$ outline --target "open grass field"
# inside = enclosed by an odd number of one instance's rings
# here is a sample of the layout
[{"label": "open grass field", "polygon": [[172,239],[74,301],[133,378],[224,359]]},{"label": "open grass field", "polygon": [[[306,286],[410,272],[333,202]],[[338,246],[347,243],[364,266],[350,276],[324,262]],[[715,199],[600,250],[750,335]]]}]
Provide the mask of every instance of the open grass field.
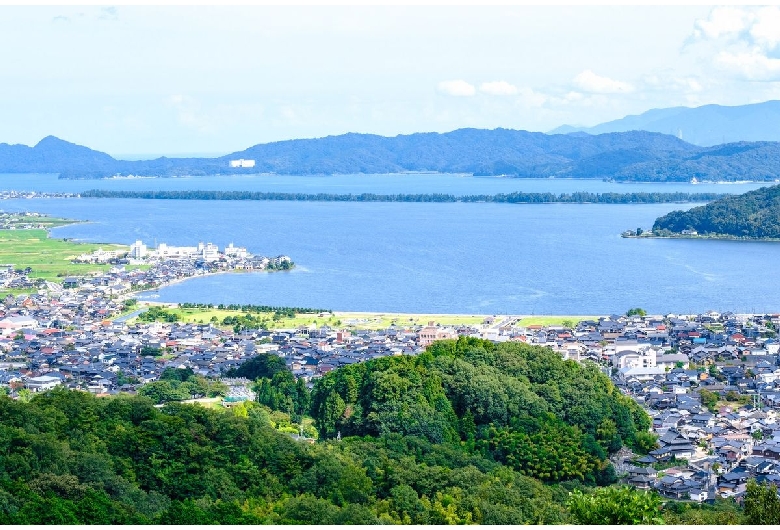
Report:
[{"label": "open grass field", "polygon": [[561,326],[565,322],[569,322],[575,325],[582,320],[598,320],[599,316],[559,316],[551,315],[549,316],[541,315],[539,316],[528,316],[520,319],[519,324],[521,326],[539,325],[546,326]]},{"label": "open grass field", "polygon": [[43,228],[48,229],[67,225],[77,223],[78,221],[60,218],[43,216],[27,216],[22,215],[18,216],[15,216],[12,224],[28,224],[32,223],[41,225]]},{"label": "open grass field", "polygon": [[[394,325],[401,327],[410,326],[423,326],[431,322],[445,326],[471,325],[480,326],[488,315],[426,314],[400,313],[337,312],[331,313],[322,313],[298,314],[293,318],[273,319],[273,313],[252,314],[266,320],[269,329],[287,329],[311,325],[358,329],[384,329]],[[180,321],[191,323],[209,323],[214,317],[220,324],[225,317],[243,315],[241,311],[219,309],[191,308],[182,309],[173,304],[158,304],[169,306],[168,310],[177,314]],[[519,321],[521,326],[537,325],[554,326],[570,322],[574,324],[582,320],[599,318],[595,316],[545,316],[522,316]],[[141,302],[141,306],[155,303]]]},{"label": "open grass field", "polygon": [[[427,325],[430,321],[443,325],[481,325],[484,319],[484,315],[421,314],[393,313],[340,312],[328,313],[299,313],[293,318],[282,318],[274,320],[274,313],[252,313],[252,316],[267,320],[269,329],[287,329],[314,324],[318,326],[324,325],[357,329],[384,329],[392,325],[403,326]],[[160,304],[142,301],[138,306],[151,305],[160,305],[167,306],[168,311],[177,314],[180,321],[191,323],[208,323],[215,317],[219,323],[226,317],[241,316],[243,312],[235,310],[196,308],[180,308],[175,304]]]},{"label": "open grass field", "polygon": [[47,231],[42,229],[30,230],[0,230],[0,264],[12,264],[17,269],[32,268],[31,278],[43,278],[50,281],[57,282],[61,281],[63,277],[71,275],[86,275],[93,272],[109,270],[110,265],[82,264],[76,264],[69,262],[72,258],[83,253],[88,253],[101,248],[108,250],[129,248],[121,245],[77,243],[65,240],[49,238]]}]

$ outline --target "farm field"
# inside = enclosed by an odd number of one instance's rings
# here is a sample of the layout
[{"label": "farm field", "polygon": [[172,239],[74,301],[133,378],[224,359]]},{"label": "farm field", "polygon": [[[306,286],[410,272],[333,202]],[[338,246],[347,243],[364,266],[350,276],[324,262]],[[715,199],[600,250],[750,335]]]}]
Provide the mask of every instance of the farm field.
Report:
[{"label": "farm field", "polygon": [[83,253],[89,253],[100,248],[105,250],[120,249],[128,249],[125,245],[78,243],[60,239],[51,239],[46,229],[27,229],[19,230],[9,229],[0,231],[0,264],[10,264],[16,269],[24,269],[28,267],[33,271],[29,274],[29,278],[41,278],[49,281],[58,282],[65,276],[74,275],[86,275],[94,272],[107,271],[112,265],[92,264],[75,264],[70,261],[73,257]]},{"label": "farm field", "polygon": [[[488,315],[430,314],[366,312],[345,312],[337,311],[330,313],[296,313],[294,317],[284,316],[270,312],[250,314],[263,321],[269,329],[287,329],[310,325],[338,327],[356,329],[385,329],[393,325],[401,327],[410,326],[424,326],[431,322],[443,326],[457,326],[462,325],[481,326]],[[182,308],[175,304],[167,304],[151,302],[140,302],[140,306],[164,306],[167,312],[175,314],[179,321],[190,323],[206,323],[210,322],[220,325],[225,318],[246,315],[243,311],[214,308]],[[594,316],[549,315],[545,316],[505,316],[496,317],[496,323],[505,318],[518,319],[521,326],[537,325],[550,326],[569,324],[573,325],[582,320],[599,318]]]}]

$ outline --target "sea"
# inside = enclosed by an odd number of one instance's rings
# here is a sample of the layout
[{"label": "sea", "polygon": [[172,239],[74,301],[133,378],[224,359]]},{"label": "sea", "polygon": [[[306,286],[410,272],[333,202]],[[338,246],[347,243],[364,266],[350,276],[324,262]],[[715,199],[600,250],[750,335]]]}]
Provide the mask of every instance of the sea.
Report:
[{"label": "sea", "polygon": [[[52,236],[99,243],[193,245],[201,241],[247,247],[252,254],[290,256],[297,265],[292,271],[223,274],[193,279],[139,295],[143,299],[170,302],[231,303],[307,307],[345,311],[475,314],[570,315],[620,314],[639,306],[652,313],[696,313],[709,310],[743,312],[780,312],[780,285],[776,273],[780,259],[780,242],[767,242],[665,239],[626,239],[619,236],[625,229],[650,228],[657,217],[676,209],[689,209],[696,204],[613,205],[587,204],[405,203],[150,200],[121,199],[44,198],[0,200],[3,211],[34,211],[86,221],[52,230]],[[741,193],[767,185],[756,183],[623,183],[572,179],[523,179],[444,174],[312,176],[245,175],[163,178],[127,178],[92,180],[61,180],[55,175],[0,175],[0,190],[56,192],[80,192],[90,189],[127,190],[225,190],[314,193],[444,193],[459,195],[522,192],[708,192]]]}]

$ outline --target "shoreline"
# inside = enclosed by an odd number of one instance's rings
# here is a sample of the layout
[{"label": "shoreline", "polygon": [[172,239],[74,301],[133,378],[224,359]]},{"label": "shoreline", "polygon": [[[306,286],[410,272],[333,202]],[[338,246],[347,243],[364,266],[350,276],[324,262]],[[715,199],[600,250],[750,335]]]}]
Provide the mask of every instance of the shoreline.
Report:
[{"label": "shoreline", "polygon": [[[492,178],[524,180],[600,181],[604,181],[604,177],[583,177],[533,176],[529,177],[508,174],[490,175],[484,175],[469,173],[430,171],[419,170],[419,171],[408,170],[389,173],[313,173],[307,174],[299,173],[256,172],[250,173],[241,171],[200,175],[138,175],[134,174],[122,175],[113,175],[101,177],[58,177],[58,179],[87,181],[92,180],[125,180],[148,179],[169,179],[174,178],[195,179],[201,177],[276,177],[283,176],[330,177],[356,176],[372,176],[376,175],[389,176],[434,175],[481,178]],[[644,183],[663,184],[689,184],[693,185],[706,184],[742,184],[765,183],[769,185],[777,184],[779,180],[703,180],[695,182],[688,180],[661,181],[655,180],[618,180],[614,179],[607,182],[618,184],[640,184]]]},{"label": "shoreline", "polygon": [[758,242],[780,242],[780,238],[758,238],[744,237],[725,235],[706,235],[708,236],[682,234],[666,235],[662,236],[658,235],[625,235],[621,234],[621,237],[627,239],[675,239],[710,240],[733,241]]}]

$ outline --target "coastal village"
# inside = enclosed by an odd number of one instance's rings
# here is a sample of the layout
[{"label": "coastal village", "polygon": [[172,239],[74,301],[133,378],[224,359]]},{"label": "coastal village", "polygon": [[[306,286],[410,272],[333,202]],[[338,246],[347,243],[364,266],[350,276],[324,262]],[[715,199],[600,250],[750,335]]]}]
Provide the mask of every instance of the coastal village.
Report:
[{"label": "coastal village", "polygon": [[136,306],[133,296],[140,290],[156,288],[191,277],[223,271],[287,269],[293,265],[289,256],[261,257],[231,244],[221,250],[210,243],[189,247],[159,245],[154,250],[137,240],[127,252],[97,250],[75,257],[73,261],[112,264],[108,270],[85,277],[64,277],[60,283],[30,278],[31,269],[15,269],[11,263],[0,268],[0,288],[31,288],[32,294],[9,295],[0,301],[0,391],[16,399],[60,386],[105,396],[122,392],[135,393],[143,385],[157,380],[167,368],[189,368],[198,375],[223,381],[229,390],[222,398],[224,407],[253,397],[252,382],[226,377],[228,370],[257,355],[269,352],[282,358],[295,376],[311,386],[316,379],[336,368],[385,356],[418,354],[434,341],[469,336],[498,342],[517,341],[551,348],[567,360],[597,363],[620,390],[642,404],[653,419],[653,430],[659,437],[659,447],[642,457],[621,451],[612,459],[619,477],[636,488],[656,491],[667,498],[702,502],[744,495],[748,479],[780,484],[780,343],[777,336],[780,314],[742,314],[710,312],[690,315],[611,315],[553,325],[524,324],[521,316],[488,316],[479,324],[451,326],[398,319],[384,329],[367,329],[359,320],[334,321],[332,312],[310,315],[330,324],[302,324],[292,328],[232,326],[214,319],[207,322],[144,322],[137,318],[147,307]]}]

